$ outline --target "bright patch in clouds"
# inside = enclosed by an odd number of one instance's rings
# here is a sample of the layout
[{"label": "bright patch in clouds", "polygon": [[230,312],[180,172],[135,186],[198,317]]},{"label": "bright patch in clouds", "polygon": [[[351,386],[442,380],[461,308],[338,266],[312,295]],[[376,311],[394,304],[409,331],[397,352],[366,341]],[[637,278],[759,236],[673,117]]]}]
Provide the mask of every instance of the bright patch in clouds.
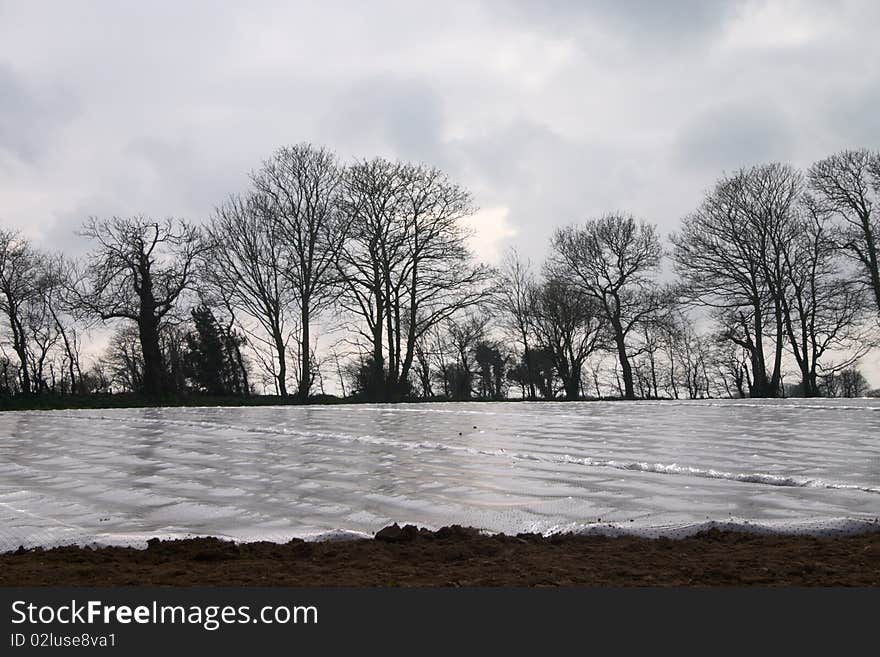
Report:
[{"label": "bright patch in clouds", "polygon": [[505,241],[516,236],[518,232],[508,219],[509,213],[509,208],[504,206],[498,206],[480,210],[463,221],[472,234],[468,244],[476,256],[480,261],[495,265],[499,262]]}]

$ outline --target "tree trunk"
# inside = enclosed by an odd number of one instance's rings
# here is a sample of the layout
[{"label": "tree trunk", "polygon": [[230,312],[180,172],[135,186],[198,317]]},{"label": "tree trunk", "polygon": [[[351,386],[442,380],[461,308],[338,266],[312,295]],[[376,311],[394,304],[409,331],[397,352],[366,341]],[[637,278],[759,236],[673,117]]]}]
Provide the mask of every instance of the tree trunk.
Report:
[{"label": "tree trunk", "polygon": [[776,333],[776,339],[774,363],[774,369],[769,388],[769,397],[775,398],[779,396],[779,392],[782,387],[781,376],[783,348],[784,344],[784,323],[781,305],[778,299],[775,303],[775,316],[777,328]]},{"label": "tree trunk", "polygon": [[370,389],[367,394],[372,397],[377,397],[384,388],[384,377],[383,329],[384,315],[384,308],[381,298],[381,292],[377,291],[376,316],[376,320],[373,327],[373,348],[372,379],[369,383]]},{"label": "tree trunk", "polygon": [[674,399],[679,399],[679,395],[677,385],[675,379],[675,365],[674,356],[670,354],[669,356],[670,374],[670,385],[672,389]]},{"label": "tree trunk", "polygon": [[580,386],[577,377],[570,374],[564,384],[565,391],[567,400],[574,401],[578,399],[579,390]]},{"label": "tree trunk", "polygon": [[606,301],[605,305],[606,311],[610,317],[614,335],[618,358],[620,364],[624,387],[623,394],[623,399],[628,400],[635,400],[635,394],[632,368],[626,350],[625,335],[620,318],[620,299],[615,295],[613,299],[614,301],[614,307],[610,308]]},{"label": "tree trunk", "polygon": [[862,216],[861,220],[865,241],[865,255],[863,259],[867,268],[878,312],[880,314],[880,264],[878,264],[878,256],[875,238],[870,222],[869,217]]},{"label": "tree trunk", "polygon": [[536,396],[536,391],[535,387],[533,365],[531,356],[531,352],[527,336],[523,331],[522,336],[524,348],[524,356],[528,380],[529,399],[535,400]]},{"label": "tree trunk", "polygon": [[621,373],[623,378],[624,390],[624,399],[629,400],[635,400],[635,395],[632,369],[626,351],[626,347],[623,335],[616,330],[615,340],[617,347],[618,356],[621,367]]},{"label": "tree trunk", "polygon": [[160,396],[165,392],[163,383],[164,373],[159,337],[159,321],[151,309],[150,304],[142,305],[138,324],[139,336],[144,364],[143,381],[143,392],[149,396]]},{"label": "tree trunk", "polygon": [[236,344],[234,346],[235,360],[241,377],[242,393],[244,397],[249,397],[250,393],[249,381],[248,378],[247,371],[241,351],[240,347]]},{"label": "tree trunk", "polygon": [[750,355],[752,366],[752,383],[749,391],[750,397],[757,398],[763,398],[770,397],[770,383],[767,376],[766,367],[763,350],[763,329],[760,304],[756,302],[754,310],[755,315],[754,320],[754,340],[750,350]]},{"label": "tree trunk", "polygon": [[307,299],[303,299],[302,303],[301,318],[302,323],[301,346],[301,369],[298,393],[298,399],[303,402],[308,400],[312,381],[311,372],[310,343],[310,313],[309,304]]},{"label": "tree trunk", "polygon": [[802,373],[802,392],[804,397],[811,398],[818,397],[820,396],[816,379],[815,374],[807,372],[808,373]]},{"label": "tree trunk", "polygon": [[273,338],[275,345],[279,367],[276,379],[279,397],[287,397],[286,378],[286,349],[283,337],[277,325],[273,329]]},{"label": "tree trunk", "polygon": [[650,361],[651,381],[653,385],[653,395],[655,399],[659,398],[658,382],[657,378],[656,369],[655,357],[653,352],[651,352],[650,357]]},{"label": "tree trunk", "polygon": [[10,311],[10,322],[13,332],[13,348],[19,358],[20,364],[21,392],[26,395],[31,394],[32,390],[31,378],[28,368],[28,360],[26,343],[23,329],[18,319],[15,315],[14,311]]},{"label": "tree trunk", "polygon": [[400,375],[398,381],[399,386],[402,390],[409,378],[410,373],[414,360],[416,349],[416,311],[411,311],[410,316],[408,320],[410,325],[407,331],[404,357],[400,369]]}]

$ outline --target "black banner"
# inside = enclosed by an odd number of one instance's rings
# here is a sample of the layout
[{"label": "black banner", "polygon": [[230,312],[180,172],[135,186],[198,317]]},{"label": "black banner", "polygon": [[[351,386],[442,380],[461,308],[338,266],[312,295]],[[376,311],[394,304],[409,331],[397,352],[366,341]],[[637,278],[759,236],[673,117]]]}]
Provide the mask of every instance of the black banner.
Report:
[{"label": "black banner", "polygon": [[690,652],[698,646],[706,651],[718,648],[766,649],[773,645],[784,649],[828,647],[836,650],[874,643],[880,589],[510,589],[124,588],[1,588],[3,636],[0,641],[0,655],[53,652],[97,652],[122,655],[153,654],[241,654],[276,646],[287,654],[304,650],[335,654],[354,649],[382,655],[455,650],[469,655],[478,643],[493,651],[541,652],[564,647],[586,652],[597,649]]}]

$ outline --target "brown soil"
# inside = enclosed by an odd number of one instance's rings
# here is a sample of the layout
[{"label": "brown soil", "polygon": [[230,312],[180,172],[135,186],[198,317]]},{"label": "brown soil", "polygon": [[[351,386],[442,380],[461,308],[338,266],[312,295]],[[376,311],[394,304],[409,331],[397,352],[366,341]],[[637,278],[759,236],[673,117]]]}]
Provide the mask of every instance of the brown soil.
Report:
[{"label": "brown soil", "polygon": [[0,554],[0,586],[224,585],[228,586],[752,586],[880,586],[880,532],[848,537],[763,536],[713,530],[685,539],[608,538],[562,535],[545,538],[536,535],[484,536],[475,530],[456,526],[432,532],[423,529],[390,527],[379,532],[375,540],[311,543],[296,540],[286,544],[265,543],[234,544],[211,538],[165,541],[152,540],[146,550],[115,547],[96,549],[68,547],[29,550]]}]

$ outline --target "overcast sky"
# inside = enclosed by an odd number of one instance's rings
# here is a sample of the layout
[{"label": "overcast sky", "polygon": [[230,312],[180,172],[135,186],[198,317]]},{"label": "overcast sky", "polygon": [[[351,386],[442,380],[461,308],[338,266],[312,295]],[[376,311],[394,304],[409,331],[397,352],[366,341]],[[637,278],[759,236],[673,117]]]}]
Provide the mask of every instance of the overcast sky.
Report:
[{"label": "overcast sky", "polygon": [[789,2],[627,1],[343,2],[163,2],[0,2],[0,225],[19,227],[48,247],[81,250],[73,232],[86,216],[143,213],[203,220],[226,195],[246,187],[248,173],[280,145],[306,141],[327,145],[344,158],[384,156],[437,164],[473,192],[480,211],[473,221],[479,255],[491,261],[509,244],[540,260],[552,228],[614,210],[630,211],[670,232],[720,174],[748,164],[782,160],[802,166],[844,147],[877,147],[880,135],[880,2]]},{"label": "overcast sky", "polygon": [[553,226],[581,220],[609,210],[628,210],[670,231],[723,171],[754,163],[785,159],[801,166],[843,147],[877,146],[880,133],[880,3],[874,2],[592,2],[327,2],[230,3],[162,2],[0,2],[0,223],[19,227],[53,247],[72,247],[73,231],[87,215],[148,213],[202,220],[225,195],[245,187],[247,173],[278,146],[305,140],[328,145],[345,158],[380,155],[437,164],[472,191],[481,212],[473,221],[483,238],[477,248],[489,260],[510,243],[539,259]]}]

